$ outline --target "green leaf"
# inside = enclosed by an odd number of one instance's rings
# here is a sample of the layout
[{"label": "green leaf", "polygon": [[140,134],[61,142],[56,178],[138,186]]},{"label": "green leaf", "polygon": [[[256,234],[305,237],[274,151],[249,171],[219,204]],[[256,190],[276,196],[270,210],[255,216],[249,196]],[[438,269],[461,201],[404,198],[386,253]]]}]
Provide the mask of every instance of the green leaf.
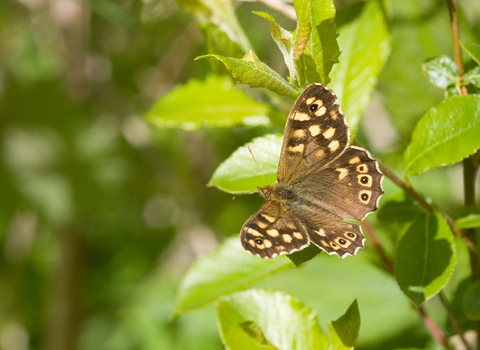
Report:
[{"label": "green leaf", "polygon": [[477,280],[468,286],[467,290],[465,291],[464,298],[464,302],[463,304],[465,313],[470,320],[480,320],[480,281]]},{"label": "green leaf", "polygon": [[333,0],[326,0],[324,1],[311,1],[310,19],[312,28],[310,38],[305,49],[304,53],[301,58],[304,63],[304,73],[307,84],[318,82],[325,84],[330,83],[329,74],[334,64],[338,62],[338,58],[340,54],[340,50],[337,41],[337,30],[335,24],[335,14],[336,12]]},{"label": "green leaf", "polygon": [[279,271],[286,268],[295,266],[285,257],[280,256],[270,260],[257,257],[252,255],[244,250],[241,246],[238,237],[234,237],[226,240],[216,249],[212,252],[202,257],[198,258],[190,268],[183,279],[178,292],[175,308],[173,314],[175,316],[197,309],[215,301],[221,296],[246,288],[255,282]]},{"label": "green leaf", "polygon": [[480,45],[476,43],[471,43],[461,42],[461,45],[468,54],[480,65]]},{"label": "green leaf", "polygon": [[323,251],[320,248],[314,244],[310,244],[310,245],[303,249],[287,255],[287,256],[297,267],[306,262],[312,259],[320,253]]},{"label": "green leaf", "polygon": [[268,342],[259,326],[254,321],[246,321],[226,300],[221,300],[218,305],[217,314],[220,337],[226,348],[230,350],[242,350],[246,349],[259,350],[275,350],[276,348]]},{"label": "green leaf", "polygon": [[375,88],[378,77],[388,57],[390,50],[390,35],[380,1],[369,1],[363,7],[362,11],[355,19],[339,28],[340,34],[338,41],[342,54],[340,62],[333,67],[331,74],[332,82],[329,87],[334,91],[338,98],[339,105],[346,116],[350,129],[353,138],[357,131],[360,119],[366,107]]},{"label": "green leaf", "polygon": [[455,85],[459,76],[457,67],[456,66],[452,59],[447,56],[440,56],[428,60],[423,63],[422,68],[424,73],[432,84],[442,89],[446,89],[450,85]]},{"label": "green leaf", "polygon": [[440,291],[446,284],[452,275],[456,262],[456,255],[453,235],[450,230],[448,225],[440,214],[436,213],[421,213],[417,215],[403,235],[399,240],[395,257],[395,277],[402,291],[408,297],[418,306]]},{"label": "green leaf", "polygon": [[198,57],[195,59],[213,58],[223,63],[236,81],[243,84],[247,84],[252,87],[261,87],[266,88],[280,95],[287,96],[295,100],[299,93],[295,91],[293,87],[278,74],[265,64],[259,60],[252,50],[249,50],[247,54],[241,59],[212,54]]},{"label": "green leaf", "polygon": [[207,42],[210,50],[216,51],[208,51],[226,55],[239,56],[248,50],[251,46],[247,38],[239,24],[231,0],[176,0],[181,8],[191,13],[194,17],[198,25],[203,31],[206,36]]},{"label": "green leaf", "polygon": [[298,60],[303,53],[306,47],[307,42],[310,38],[312,27],[310,21],[311,4],[311,0],[293,0],[293,4],[296,14],[297,20],[297,24],[295,32],[295,36],[293,57]]},{"label": "green leaf", "polygon": [[456,226],[458,229],[462,229],[475,228],[480,227],[480,214],[471,214],[467,216],[460,218],[456,220]]},{"label": "green leaf", "polygon": [[287,294],[279,292],[273,292],[257,289],[253,289],[227,296],[220,301],[218,309],[218,321],[221,337],[227,349],[268,349],[291,350],[317,350],[328,349],[328,339],[323,333],[319,325],[315,312],[302,303]]},{"label": "green leaf", "polygon": [[300,77],[297,68],[296,64],[296,60],[294,56],[295,38],[291,32],[284,29],[278,24],[274,17],[269,14],[265,12],[260,12],[254,11],[253,13],[267,20],[272,24],[270,30],[272,37],[280,50],[284,58],[284,60],[289,72],[290,80],[298,87],[302,86]]},{"label": "green leaf", "polygon": [[480,87],[480,66],[479,68],[478,66],[471,70],[470,70],[464,74],[463,79],[463,80],[466,85],[468,84],[472,84],[476,86],[476,87]]},{"label": "green leaf", "polygon": [[420,213],[424,212],[423,208],[421,207],[414,201],[404,192],[400,192],[396,194],[389,197],[387,202],[384,202],[377,213],[377,218],[381,221],[386,224],[401,223],[406,223],[410,222]]},{"label": "green leaf", "polygon": [[405,152],[402,165],[407,175],[419,174],[429,169],[452,164],[459,161],[473,153],[480,147],[480,102],[480,95],[465,95],[453,97],[444,101],[435,107],[431,108],[422,118],[417,125],[412,135],[412,140]]},{"label": "green leaf", "polygon": [[331,335],[331,345],[329,350],[341,350],[354,349],[359,335],[360,325],[360,315],[356,298],[348,309],[345,314],[335,321],[329,323],[329,327]]},{"label": "green leaf", "polygon": [[[258,186],[266,186],[265,181],[260,173],[264,174],[268,183],[272,184],[276,182],[277,171],[282,142],[283,137],[270,134],[255,139],[251,142],[238,148],[235,152],[216,169],[208,185],[209,186],[214,186],[226,192],[236,194],[256,190]],[[248,148],[249,146],[258,163],[260,170],[257,166]]]},{"label": "green leaf", "polygon": [[219,127],[229,127],[240,124],[248,125],[263,124],[270,124],[267,115],[269,111],[269,107],[256,101],[250,97],[242,90],[234,87],[230,78],[210,75],[204,81],[192,80],[172,90],[158,100],[146,115],[146,119],[150,122],[162,127],[178,127],[187,130],[196,130],[205,125]]}]

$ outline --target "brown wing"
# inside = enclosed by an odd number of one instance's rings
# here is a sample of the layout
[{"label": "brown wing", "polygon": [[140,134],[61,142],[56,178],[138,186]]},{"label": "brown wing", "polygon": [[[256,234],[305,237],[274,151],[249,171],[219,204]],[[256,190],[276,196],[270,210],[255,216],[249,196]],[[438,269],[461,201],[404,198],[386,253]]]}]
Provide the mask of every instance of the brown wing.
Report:
[{"label": "brown wing", "polygon": [[255,255],[265,258],[272,258],[277,255],[282,254],[288,254],[306,247],[309,243],[307,232],[296,216],[284,206],[273,200],[269,200],[255,213],[246,221],[241,230],[241,241],[243,248]]},{"label": "brown wing", "polygon": [[345,121],[345,117],[335,102],[336,98],[332,91],[321,84],[311,84],[300,95],[292,108],[286,123],[278,172],[278,181],[285,181],[293,183],[301,179],[314,168],[323,167],[341,154],[349,143],[349,132]]},{"label": "brown wing", "polygon": [[378,164],[369,154],[366,150],[358,147],[348,147],[340,156],[323,168],[317,168],[304,177],[302,181],[294,185],[296,193],[305,201],[312,203],[325,209],[337,215],[343,219],[352,219],[361,220],[369,213],[375,211],[378,207],[378,200],[384,192],[381,183],[383,177],[382,173],[378,170]]}]

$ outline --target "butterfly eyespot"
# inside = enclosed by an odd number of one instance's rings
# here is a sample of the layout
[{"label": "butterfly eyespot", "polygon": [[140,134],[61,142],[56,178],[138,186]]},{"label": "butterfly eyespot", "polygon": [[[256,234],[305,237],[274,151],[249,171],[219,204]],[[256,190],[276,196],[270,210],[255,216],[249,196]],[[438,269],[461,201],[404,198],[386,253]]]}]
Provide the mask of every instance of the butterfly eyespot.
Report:
[{"label": "butterfly eyespot", "polygon": [[314,104],[310,105],[309,110],[310,108],[310,111],[314,112],[319,108],[317,104]]},{"label": "butterfly eyespot", "polygon": [[263,242],[263,240],[259,239],[255,239],[255,243],[258,244],[262,244]]},{"label": "butterfly eyespot", "polygon": [[367,194],[363,193],[361,196],[361,199],[364,201],[368,200],[369,196]]},{"label": "butterfly eyespot", "polygon": [[363,176],[364,177],[361,177],[360,181],[362,181],[360,182],[364,184],[368,183],[369,180],[367,176]]},{"label": "butterfly eyespot", "polygon": [[344,239],[340,239],[339,242],[340,245],[345,245],[346,244],[346,240]]},{"label": "butterfly eyespot", "polygon": [[355,234],[350,232],[348,232],[347,235],[348,237],[353,238],[355,237]]}]

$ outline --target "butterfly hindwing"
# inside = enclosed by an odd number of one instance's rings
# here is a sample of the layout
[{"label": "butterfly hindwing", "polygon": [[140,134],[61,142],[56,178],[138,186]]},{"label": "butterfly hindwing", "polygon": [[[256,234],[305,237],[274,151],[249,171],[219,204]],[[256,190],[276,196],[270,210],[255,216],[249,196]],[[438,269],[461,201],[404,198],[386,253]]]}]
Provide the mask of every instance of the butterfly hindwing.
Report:
[{"label": "butterfly hindwing", "polygon": [[241,230],[241,241],[244,248],[248,251],[263,258],[271,258],[280,254],[288,254],[306,247],[309,243],[308,235],[305,229],[300,222],[286,207],[282,206],[277,201],[267,201],[263,206],[246,221]]},{"label": "butterfly hindwing", "polygon": [[383,177],[382,173],[378,170],[378,164],[369,154],[366,150],[358,147],[348,147],[340,156],[324,168],[318,169],[305,176],[302,182],[297,184],[297,192],[308,201],[322,207],[344,219],[351,219],[362,220],[367,214],[376,210],[378,206],[378,200],[383,193],[381,182]]}]

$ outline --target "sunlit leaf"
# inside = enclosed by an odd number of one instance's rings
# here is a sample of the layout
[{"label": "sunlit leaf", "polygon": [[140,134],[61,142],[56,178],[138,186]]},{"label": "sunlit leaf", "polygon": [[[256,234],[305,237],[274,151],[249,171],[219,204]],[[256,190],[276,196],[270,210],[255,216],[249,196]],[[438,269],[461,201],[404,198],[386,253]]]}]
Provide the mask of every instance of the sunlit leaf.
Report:
[{"label": "sunlit leaf", "polygon": [[255,124],[266,124],[270,122],[267,116],[269,107],[256,101],[250,97],[242,90],[234,87],[230,78],[210,75],[205,81],[191,80],[184,85],[180,85],[159,99],[146,115],[147,120],[161,127],[178,127],[187,130],[193,130],[198,129],[205,125],[220,127],[229,127],[240,124],[250,125]]},{"label": "sunlit leaf", "polygon": [[174,315],[177,316],[183,313],[197,309],[217,300],[221,296],[243,289],[249,286],[253,283],[283,269],[294,266],[286,257],[280,256],[273,259],[262,259],[247,252],[242,248],[238,237],[234,237],[224,241],[219,247],[212,252],[204,256],[197,259],[186,274],[180,286],[178,293],[174,311]]},{"label": "sunlit leaf", "polygon": [[246,339],[245,334],[250,338],[246,344],[255,344],[253,348],[267,349],[290,350],[328,350],[328,339],[323,333],[319,325],[315,312],[299,301],[284,293],[278,292],[271,292],[263,290],[253,289],[237,293],[224,298],[219,304],[218,313],[220,330],[225,346],[230,349],[251,349],[240,342]]},{"label": "sunlit leaf", "polygon": [[247,51],[251,46],[244,32],[240,26],[234,10],[231,0],[176,0],[180,7],[189,12],[194,16],[198,25],[204,32],[207,37],[207,41],[210,49],[216,51],[209,51],[220,54],[237,57],[241,56],[242,53]]},{"label": "sunlit leaf", "polygon": [[480,227],[480,214],[471,214],[467,216],[460,218],[456,220],[456,225],[458,229],[460,229],[475,228]]},{"label": "sunlit leaf", "polygon": [[[216,169],[209,183],[209,186],[214,186],[226,192],[233,193],[241,193],[256,190],[258,186],[266,186],[265,181],[263,178],[262,173],[264,174],[268,183],[272,184],[276,182],[276,178],[282,141],[282,137],[274,135],[266,135],[255,139],[251,142],[239,148],[226,160]],[[258,168],[248,148],[250,148],[260,168]]]},{"label": "sunlit leaf", "polygon": [[368,103],[377,82],[378,77],[388,57],[390,50],[390,35],[380,1],[368,1],[363,7],[362,11],[355,19],[339,28],[340,35],[338,39],[339,46],[342,52],[340,62],[333,66],[331,74],[332,81],[329,86],[337,95],[339,104],[347,119],[353,137],[356,133],[360,119]]},{"label": "sunlit leaf", "polygon": [[446,284],[449,280],[456,264],[456,255],[454,239],[448,225],[440,214],[436,213],[420,213],[415,218],[398,242],[395,260],[395,277],[402,291],[418,306],[440,291]]},{"label": "sunlit leaf", "polygon": [[243,84],[247,84],[252,87],[261,87],[266,88],[281,95],[287,96],[295,100],[298,94],[290,84],[286,81],[276,72],[259,60],[252,50],[249,50],[247,54],[241,59],[212,54],[198,57],[195,59],[204,59],[206,58],[215,59],[223,63],[235,80]]},{"label": "sunlit leaf", "polygon": [[343,315],[338,319],[329,323],[329,327],[331,335],[331,345],[329,350],[347,350],[354,349],[359,335],[360,327],[360,315],[357,300],[355,300],[350,306],[344,315]]},{"label": "sunlit leaf", "polygon": [[478,66],[473,69],[469,71],[466,72],[463,77],[464,82],[467,86],[467,84],[472,84],[476,86],[476,87],[480,87],[480,66],[479,68]]},{"label": "sunlit leaf", "polygon": [[458,77],[458,70],[455,64],[451,58],[447,56],[440,56],[431,59],[424,62],[422,66],[424,73],[432,84],[440,88],[445,89],[450,85],[455,85],[456,81]]},{"label": "sunlit leaf", "polygon": [[453,164],[467,157],[480,147],[480,102],[480,95],[465,95],[453,97],[444,101],[435,107],[431,108],[420,120],[412,135],[412,140],[405,152],[402,165],[407,175],[419,174],[429,169]]},{"label": "sunlit leaf", "polygon": [[461,42],[461,44],[465,51],[480,65],[480,45],[476,43],[471,43]]},{"label": "sunlit leaf", "polygon": [[254,11],[254,13],[270,22],[271,26],[270,30],[272,37],[280,50],[283,56],[284,60],[289,72],[290,79],[296,86],[300,87],[302,86],[301,82],[294,55],[295,40],[295,36],[291,32],[284,29],[278,24],[274,17],[269,14],[265,12],[258,12]]},{"label": "sunlit leaf", "polygon": [[304,74],[308,84],[316,82],[326,84],[331,81],[328,76],[334,64],[338,62],[338,57],[340,53],[339,47],[337,41],[337,29],[334,21],[336,12],[333,0],[328,0],[324,1],[311,1],[310,19],[312,28],[311,32],[310,39],[307,43],[304,53],[301,58],[304,63]]}]

